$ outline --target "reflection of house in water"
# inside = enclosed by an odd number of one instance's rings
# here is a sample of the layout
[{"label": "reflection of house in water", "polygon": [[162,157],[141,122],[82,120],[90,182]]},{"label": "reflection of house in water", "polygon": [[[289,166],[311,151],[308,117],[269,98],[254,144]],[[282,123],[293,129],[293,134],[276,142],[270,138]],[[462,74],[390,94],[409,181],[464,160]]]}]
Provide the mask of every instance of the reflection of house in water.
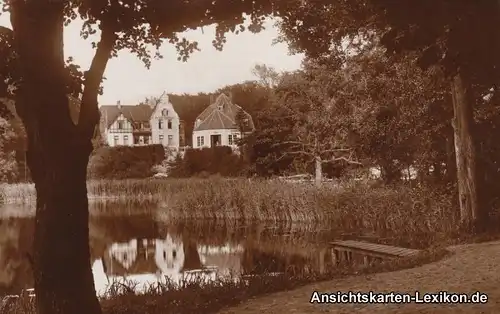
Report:
[{"label": "reflection of house in water", "polygon": [[108,248],[100,260],[95,261],[92,267],[96,289],[99,294],[105,291],[106,287],[114,281],[119,281],[126,280],[137,284],[136,289],[143,290],[152,284],[159,282],[166,282],[166,277],[177,283],[182,275],[180,271],[185,262],[185,258],[182,241],[174,239],[168,235],[163,239],[133,239],[126,243],[115,243]]},{"label": "reflection of house in water", "polygon": [[219,275],[228,275],[232,274],[236,275],[241,273],[241,266],[242,256],[244,249],[241,245],[233,245],[227,244],[223,246],[198,246],[198,250],[200,257],[200,259],[204,266],[211,267],[217,267]]},{"label": "reflection of house in water", "polygon": [[162,274],[170,277],[179,274],[184,264],[185,260],[185,256],[184,251],[183,242],[179,240],[174,241],[171,236],[167,235],[167,237],[163,240],[155,239],[155,259],[156,265]]},{"label": "reflection of house in water", "polygon": [[147,274],[155,274],[159,277],[164,276],[174,275],[179,273],[184,263],[184,254],[182,241],[174,241],[169,235],[164,239],[134,239],[126,243],[116,243],[110,246],[103,258],[105,272],[109,276],[118,276],[129,277],[134,275]]},{"label": "reflection of house in water", "polygon": [[124,279],[144,284],[143,288],[150,284],[165,281],[167,276],[172,282],[179,282],[180,279],[190,275],[214,278],[216,272],[222,275],[230,273],[230,269],[236,272],[240,271],[242,247],[238,246],[200,246],[193,242],[186,239],[182,240],[167,235],[164,239],[134,239],[125,243],[116,243],[110,246],[102,258],[94,263],[93,268],[97,291],[103,291],[108,284],[114,280],[120,280]]}]

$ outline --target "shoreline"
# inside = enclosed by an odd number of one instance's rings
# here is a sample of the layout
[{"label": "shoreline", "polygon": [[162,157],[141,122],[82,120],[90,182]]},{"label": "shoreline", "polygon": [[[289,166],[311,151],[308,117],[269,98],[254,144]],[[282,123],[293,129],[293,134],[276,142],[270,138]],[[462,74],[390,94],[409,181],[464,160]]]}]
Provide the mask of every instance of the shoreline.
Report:
[{"label": "shoreline", "polygon": [[[314,283],[289,291],[271,294],[250,300],[237,306],[222,310],[216,313],[226,314],[293,313],[305,313],[314,314],[325,313],[325,306],[328,307],[328,313],[393,314],[435,313],[444,314],[461,313],[498,313],[500,305],[494,301],[500,298],[500,289],[497,284],[500,279],[500,274],[497,270],[500,259],[500,240],[488,242],[456,245],[446,248],[453,253],[444,258],[434,262],[407,269],[366,275],[350,276],[338,280]],[[308,303],[314,290],[325,293],[339,291],[344,292],[351,291],[370,292],[393,292],[414,294],[417,290],[420,294],[427,293],[436,293],[440,291],[471,294],[477,291],[488,294],[489,300],[488,304],[469,304],[455,305],[433,304],[326,304],[322,305]]]}]

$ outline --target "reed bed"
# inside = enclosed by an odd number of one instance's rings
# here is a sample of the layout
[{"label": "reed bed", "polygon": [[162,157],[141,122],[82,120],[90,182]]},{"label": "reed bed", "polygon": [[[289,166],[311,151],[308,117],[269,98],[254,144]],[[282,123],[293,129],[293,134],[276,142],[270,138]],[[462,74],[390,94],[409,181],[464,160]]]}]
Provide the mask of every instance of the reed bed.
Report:
[{"label": "reed bed", "polygon": [[[96,211],[111,214],[129,214],[136,209],[140,211],[154,211],[160,220],[203,220],[256,222],[302,224],[328,223],[331,227],[337,227],[345,232],[372,232],[382,236],[387,233],[397,234],[403,238],[422,237],[439,234],[451,234],[458,224],[452,200],[445,194],[420,188],[398,187],[372,187],[365,185],[343,185],[341,189],[338,185],[326,184],[320,188],[307,184],[295,184],[269,180],[226,179],[220,178],[198,179],[145,180],[110,180],[88,181],[89,199],[95,203],[90,208],[101,208]],[[5,185],[0,187],[1,199],[6,203],[32,204],[35,197],[33,185]]]}]

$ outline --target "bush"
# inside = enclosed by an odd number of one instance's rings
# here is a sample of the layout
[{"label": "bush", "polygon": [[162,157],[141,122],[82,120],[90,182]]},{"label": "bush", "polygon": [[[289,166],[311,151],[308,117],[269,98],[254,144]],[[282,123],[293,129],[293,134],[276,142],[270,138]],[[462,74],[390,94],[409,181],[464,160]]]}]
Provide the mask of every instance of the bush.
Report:
[{"label": "bush", "polygon": [[165,151],[162,145],[149,145],[147,146],[138,146],[130,147],[126,146],[108,147],[101,147],[95,150],[90,159],[89,166],[89,178],[95,178],[119,179],[136,178],[145,178],[153,175],[152,168],[153,166],[161,163],[165,158]]},{"label": "bush", "polygon": [[170,174],[173,177],[190,177],[194,176],[201,177],[205,177],[216,174],[226,177],[233,177],[241,175],[245,172],[246,167],[246,163],[240,155],[234,153],[230,147],[224,146],[218,146],[220,147],[197,149],[189,149],[186,151],[183,159],[176,159],[174,166]]}]

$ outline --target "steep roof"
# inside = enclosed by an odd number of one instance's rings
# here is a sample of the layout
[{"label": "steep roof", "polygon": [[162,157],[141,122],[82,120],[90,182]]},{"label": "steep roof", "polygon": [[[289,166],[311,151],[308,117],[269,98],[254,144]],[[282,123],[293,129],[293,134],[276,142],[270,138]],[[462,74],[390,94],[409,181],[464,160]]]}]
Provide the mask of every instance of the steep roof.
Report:
[{"label": "steep roof", "polygon": [[105,105],[100,107],[101,116],[107,121],[107,128],[122,114],[128,120],[132,122],[149,122],[151,116],[153,112],[153,108],[151,106],[144,104],[132,106]]},{"label": "steep roof", "polygon": [[[232,103],[228,96],[223,93],[217,97],[214,103],[210,105],[197,117],[196,121],[200,120],[201,122],[195,126],[194,131],[218,129],[237,129],[238,127],[236,122],[236,118],[238,111],[243,110],[240,106]],[[247,112],[243,111],[243,113],[247,116],[250,128],[254,128],[252,117]]]}]

